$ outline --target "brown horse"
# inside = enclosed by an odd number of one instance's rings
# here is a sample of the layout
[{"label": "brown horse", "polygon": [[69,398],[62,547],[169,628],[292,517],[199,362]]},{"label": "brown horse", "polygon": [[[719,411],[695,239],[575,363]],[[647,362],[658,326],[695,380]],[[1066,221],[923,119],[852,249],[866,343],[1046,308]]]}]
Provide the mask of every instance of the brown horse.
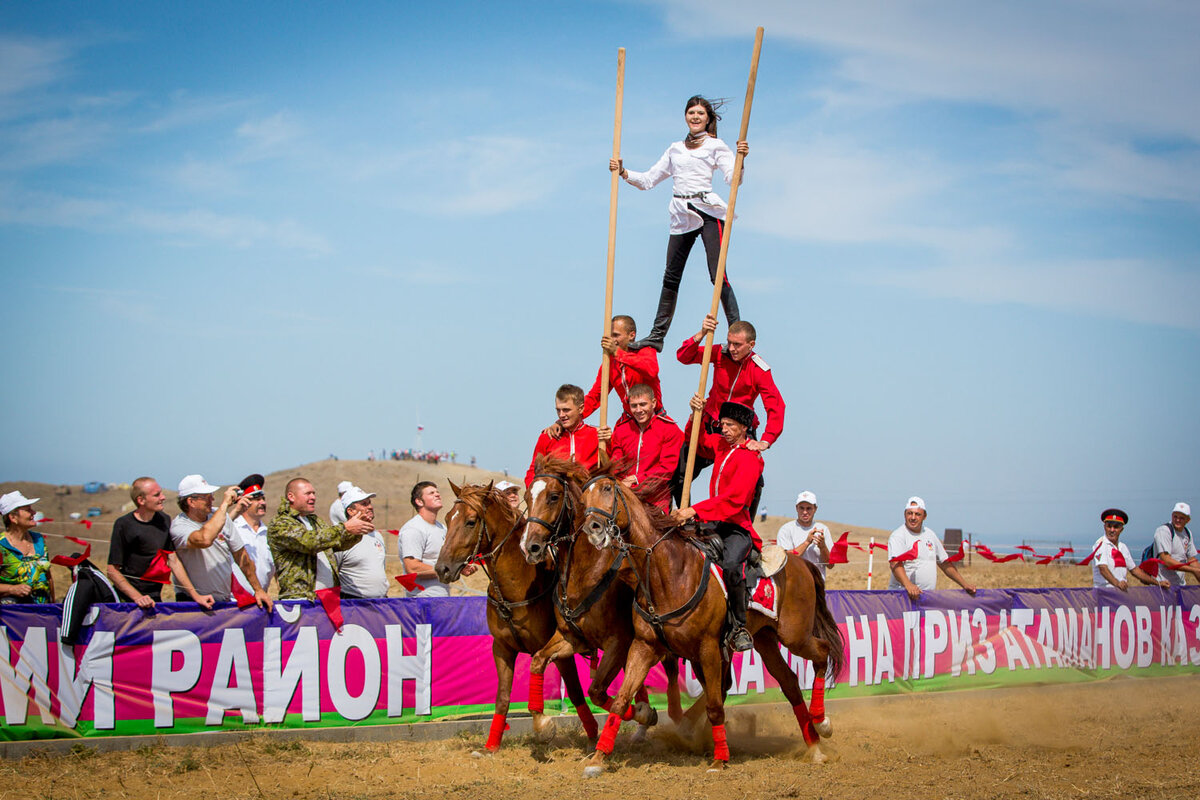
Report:
[{"label": "brown horse", "polygon": [[[495,709],[486,748],[493,751],[500,747],[509,707],[515,663],[518,653],[535,654],[556,637],[556,620],[550,593],[555,584],[554,572],[527,563],[521,552],[517,532],[523,525],[523,518],[492,485],[459,487],[450,482],[457,499],[446,518],[447,532],[435,569],[440,580],[447,583],[455,581],[468,563],[477,562],[489,577],[486,617],[493,640],[492,650],[498,678]],[[597,735],[596,722],[586,702],[573,657],[554,659],[589,739]],[[534,718],[534,731],[543,731],[550,719],[543,714],[541,681],[531,675],[529,708]]]},{"label": "brown horse", "polygon": [[[726,611],[725,599],[716,579],[711,579],[707,559],[694,541],[657,509],[644,505],[627,487],[608,475],[594,477],[583,492],[587,508],[583,528],[593,546],[626,552],[634,568],[622,577],[635,588],[636,640],[631,646],[626,671],[626,684],[638,679],[646,659],[665,647],[693,661],[705,690],[709,722],[713,725],[714,768],[720,769],[729,758],[724,729],[724,670],[729,666],[721,659],[719,644]],[[783,569],[776,575],[778,620],[752,611],[747,624],[764,665],[779,684],[794,711],[814,762],[826,760],[819,747],[819,737],[833,732],[824,713],[825,674],[838,675],[844,655],[841,635],[825,601],[823,580],[811,564],[790,554]],[[780,643],[813,663],[815,675],[811,710],[806,706],[796,677],[779,651]],[[612,746],[607,722],[588,770],[598,771]],[[611,711],[620,711],[627,698],[624,684]]]},{"label": "brown horse", "polygon": [[[588,694],[593,703],[608,710],[614,700],[606,694],[613,679],[624,663],[633,635],[632,590],[616,579],[621,566],[620,559],[597,550],[576,533],[583,518],[582,487],[589,477],[588,470],[576,462],[550,456],[539,456],[528,498],[529,513],[521,540],[521,548],[530,564],[552,561],[557,564],[559,578],[553,593],[560,638],[554,640],[531,661],[531,673],[544,668],[546,661],[599,650],[603,655],[593,671]],[[677,659],[672,657],[663,661],[668,684],[669,715],[676,721],[681,718]],[[646,726],[655,723],[657,715],[648,704],[644,688],[637,690],[638,703],[623,716],[639,721],[638,738],[645,735]]]}]

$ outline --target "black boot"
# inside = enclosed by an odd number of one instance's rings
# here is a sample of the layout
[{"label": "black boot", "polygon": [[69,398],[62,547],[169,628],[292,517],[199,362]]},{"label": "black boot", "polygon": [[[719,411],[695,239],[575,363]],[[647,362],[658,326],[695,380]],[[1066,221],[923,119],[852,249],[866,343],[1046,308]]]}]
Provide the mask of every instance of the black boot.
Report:
[{"label": "black boot", "polygon": [[678,295],[678,290],[664,286],[661,291],[659,305],[651,332],[648,336],[632,345],[630,349],[639,349],[643,347],[651,347],[661,353],[663,349],[665,339],[672,322]]},{"label": "black boot", "polygon": [[748,598],[746,588],[743,582],[739,581],[735,586],[727,585],[728,595],[728,606],[732,624],[727,643],[732,651],[746,651],[753,648],[753,641],[747,630],[746,625],[748,610]]}]

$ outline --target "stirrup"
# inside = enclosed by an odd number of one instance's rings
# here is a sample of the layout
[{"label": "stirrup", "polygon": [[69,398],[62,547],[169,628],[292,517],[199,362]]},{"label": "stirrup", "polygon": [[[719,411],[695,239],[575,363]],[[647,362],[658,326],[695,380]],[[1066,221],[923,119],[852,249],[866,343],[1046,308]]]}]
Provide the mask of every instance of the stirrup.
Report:
[{"label": "stirrup", "polygon": [[753,641],[745,627],[739,625],[730,631],[727,644],[731,650],[741,652],[753,649]]}]

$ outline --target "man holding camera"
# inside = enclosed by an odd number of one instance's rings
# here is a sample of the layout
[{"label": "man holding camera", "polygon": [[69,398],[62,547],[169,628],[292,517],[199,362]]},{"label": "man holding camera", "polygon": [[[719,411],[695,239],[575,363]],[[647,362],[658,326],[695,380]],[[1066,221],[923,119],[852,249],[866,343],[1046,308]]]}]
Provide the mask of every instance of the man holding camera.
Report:
[{"label": "man holding camera", "polygon": [[[245,551],[254,563],[259,586],[266,592],[274,576],[275,568],[267,540],[267,527],[263,520],[267,512],[267,503],[264,490],[265,478],[260,474],[252,474],[243,479],[238,488],[247,499],[248,505],[245,511],[234,519],[234,529],[240,537]],[[254,590],[235,558],[233,573],[234,578],[247,593],[253,594]]]},{"label": "man holding camera", "polygon": [[258,606],[270,612],[273,604],[258,581],[256,566],[244,547],[241,537],[234,528],[233,518],[245,512],[252,500],[237,487],[229,487],[225,492],[219,506],[213,511],[214,494],[220,487],[208,485],[202,476],[194,474],[183,477],[179,485],[178,505],[181,513],[172,520],[170,530],[177,554],[196,590],[203,594],[210,594],[217,601],[232,601],[233,562],[237,563],[249,583]]}]

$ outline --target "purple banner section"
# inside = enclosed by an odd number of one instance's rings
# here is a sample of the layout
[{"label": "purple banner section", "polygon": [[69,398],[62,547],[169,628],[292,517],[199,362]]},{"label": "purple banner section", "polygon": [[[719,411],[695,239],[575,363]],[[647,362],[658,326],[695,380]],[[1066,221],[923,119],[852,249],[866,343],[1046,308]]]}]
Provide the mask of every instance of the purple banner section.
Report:
[{"label": "purple banner section", "polygon": [[[483,598],[407,599],[343,602],[344,627],[338,633],[319,604],[279,603],[274,613],[225,606],[206,612],[189,603],[161,604],[149,615],[129,604],[97,606],[83,644],[65,648],[57,642],[60,607],[0,605],[0,696],[4,739],[172,733],[252,726],[322,726],[417,721],[490,711],[497,687]],[[973,598],[960,591],[927,592],[915,603],[902,592],[829,591],[830,608],[843,633],[846,659],[836,690],[852,694],[999,685],[1027,680],[1085,680],[1120,672],[1159,674],[1200,669],[1200,586],[1165,590],[1142,586],[1125,593],[1110,589],[982,590]],[[731,703],[782,698],[756,653],[735,659]],[[522,708],[528,694],[528,657],[520,658],[513,690],[514,708]],[[812,685],[812,665],[783,651],[804,687]],[[694,697],[700,692],[689,665],[683,665],[684,690]],[[547,699],[559,698],[559,678],[551,669],[545,682]],[[647,680],[652,693],[666,688],[660,667]],[[589,680],[589,662],[578,658],[582,680]]]}]

